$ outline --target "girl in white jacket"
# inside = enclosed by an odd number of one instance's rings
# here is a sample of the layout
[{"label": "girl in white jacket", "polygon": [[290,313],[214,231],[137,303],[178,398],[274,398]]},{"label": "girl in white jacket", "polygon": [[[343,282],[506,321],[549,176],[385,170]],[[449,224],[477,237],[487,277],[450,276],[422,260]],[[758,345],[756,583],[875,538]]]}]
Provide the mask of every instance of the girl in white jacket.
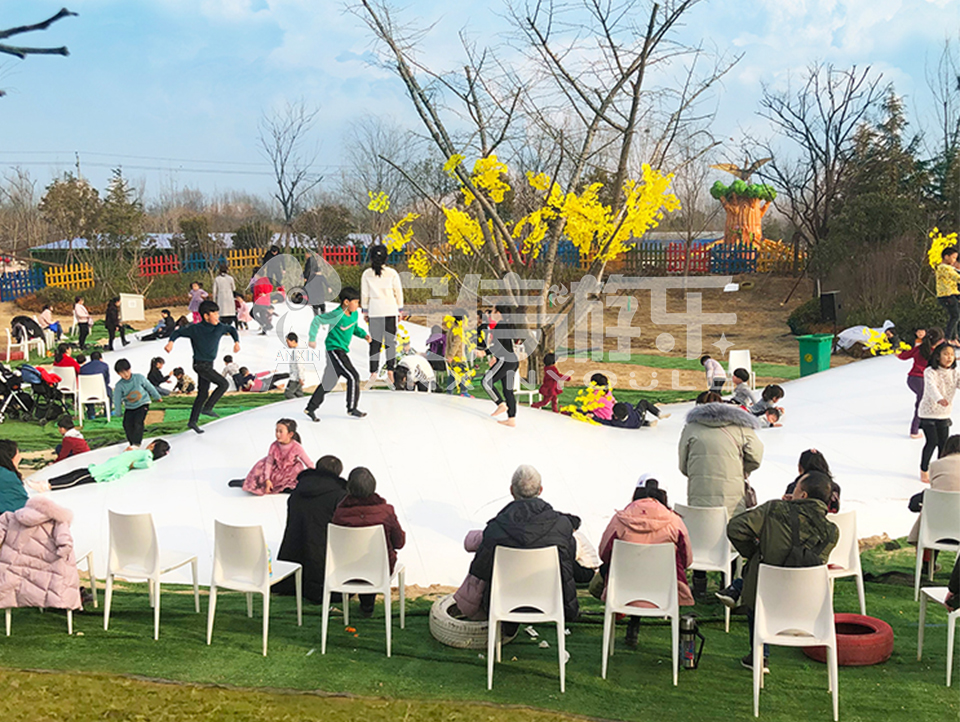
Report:
[{"label": "girl in white jacket", "polygon": [[397,324],[403,308],[403,293],[399,274],[392,268],[385,265],[388,257],[386,248],[380,244],[371,248],[370,253],[371,267],[364,271],[361,277],[361,308],[372,339],[370,346],[370,383],[375,382],[379,366],[379,359],[381,346],[385,347],[386,355],[385,367],[392,387],[395,364]]},{"label": "girl in white jacket", "polygon": [[960,371],[957,366],[955,349],[947,343],[943,343],[933,351],[928,367],[924,370],[924,393],[919,406],[920,427],[926,439],[921,458],[921,481],[929,484],[929,465],[935,449],[941,457],[949,435],[954,397],[960,386]]}]

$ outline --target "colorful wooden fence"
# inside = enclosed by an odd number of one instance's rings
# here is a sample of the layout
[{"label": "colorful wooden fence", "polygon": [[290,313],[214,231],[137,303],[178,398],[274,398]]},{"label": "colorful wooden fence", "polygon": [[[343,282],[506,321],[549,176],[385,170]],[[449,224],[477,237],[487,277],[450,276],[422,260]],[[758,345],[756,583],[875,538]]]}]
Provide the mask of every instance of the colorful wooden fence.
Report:
[{"label": "colorful wooden fence", "polygon": [[0,301],[10,301],[35,292],[45,287],[46,283],[44,271],[37,266],[30,269],[6,273],[0,276]]},{"label": "colorful wooden fence", "polygon": [[45,274],[45,281],[47,286],[78,290],[94,286],[94,275],[92,265],[84,263],[50,268]]},{"label": "colorful wooden fence", "polygon": [[161,275],[179,274],[181,271],[181,264],[178,256],[170,254],[142,258],[139,263],[139,275],[143,277],[151,277]]}]

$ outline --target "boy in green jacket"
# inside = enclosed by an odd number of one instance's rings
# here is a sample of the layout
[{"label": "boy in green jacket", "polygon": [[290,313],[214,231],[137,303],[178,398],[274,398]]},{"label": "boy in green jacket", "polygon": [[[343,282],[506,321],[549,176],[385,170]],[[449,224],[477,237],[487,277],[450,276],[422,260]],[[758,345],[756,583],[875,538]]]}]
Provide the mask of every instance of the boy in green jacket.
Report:
[{"label": "boy in green jacket", "polygon": [[359,375],[349,358],[348,352],[351,340],[355,336],[370,342],[372,338],[358,326],[360,298],[359,292],[351,287],[344,287],[339,294],[340,305],[332,311],[316,316],[311,323],[309,334],[309,348],[316,348],[316,338],[321,324],[330,326],[325,340],[326,364],[322,379],[308,402],[305,412],[314,422],[319,421],[315,414],[316,409],[321,405],[328,390],[332,390],[340,377],[345,378],[347,386],[346,400],[347,414],[353,417],[363,418],[366,414],[358,409],[360,386]]}]

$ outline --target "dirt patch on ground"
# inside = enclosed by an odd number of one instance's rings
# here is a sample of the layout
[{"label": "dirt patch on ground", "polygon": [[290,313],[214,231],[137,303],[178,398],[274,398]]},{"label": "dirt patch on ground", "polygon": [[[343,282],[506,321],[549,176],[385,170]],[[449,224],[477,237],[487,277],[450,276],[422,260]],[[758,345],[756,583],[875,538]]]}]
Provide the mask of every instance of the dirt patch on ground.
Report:
[{"label": "dirt patch on ground", "polygon": [[162,423],[164,421],[165,413],[163,410],[150,408],[152,409],[148,412],[145,419],[145,425],[150,425]]}]

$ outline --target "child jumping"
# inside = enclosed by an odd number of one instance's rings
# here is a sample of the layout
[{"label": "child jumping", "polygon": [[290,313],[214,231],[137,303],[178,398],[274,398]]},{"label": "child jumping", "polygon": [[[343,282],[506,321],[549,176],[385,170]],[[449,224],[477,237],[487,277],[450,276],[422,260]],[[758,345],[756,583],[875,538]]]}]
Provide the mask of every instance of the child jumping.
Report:
[{"label": "child jumping", "polygon": [[558,400],[563,388],[563,383],[571,380],[571,376],[561,374],[556,365],[556,357],[554,353],[547,353],[544,358],[544,367],[543,381],[539,389],[541,401],[531,404],[531,408],[544,408],[548,403],[552,410],[555,414],[559,412]]},{"label": "child jumping", "polygon": [[199,282],[193,281],[190,286],[188,294],[189,301],[188,306],[188,310],[192,315],[192,322],[195,324],[200,323],[202,319],[200,308],[202,302],[210,295],[202,289]]},{"label": "child jumping", "polygon": [[[492,329],[488,333],[488,352],[494,357],[482,381],[483,388],[497,406],[491,416],[498,416],[507,411],[508,418],[497,422],[506,426],[515,427],[517,406],[514,388],[515,375],[519,372],[519,360],[515,347],[516,330],[513,323],[505,321],[503,317],[514,318],[518,312],[516,307],[508,304],[497,304],[489,317]],[[495,388],[498,382],[503,392]]]},{"label": "child jumping", "polygon": [[321,382],[313,393],[305,410],[306,415],[314,421],[320,421],[314,413],[323,402],[326,393],[335,387],[339,378],[343,377],[347,383],[346,404],[348,415],[357,418],[363,418],[366,414],[358,409],[360,390],[359,374],[349,359],[349,348],[352,337],[356,336],[370,343],[372,338],[358,326],[359,314],[360,294],[354,287],[344,287],[339,294],[340,305],[332,311],[315,316],[311,323],[308,339],[310,348],[316,348],[316,338],[321,325],[330,326],[325,339],[326,364]]},{"label": "child jumping", "polygon": [[123,428],[130,447],[138,448],[143,441],[145,421],[149,408],[150,400],[160,401],[162,397],[155,387],[141,374],[132,373],[130,361],[122,358],[116,362],[114,368],[120,378],[113,390],[114,413],[118,415],[123,414]]},{"label": "child jumping", "polygon": [[[220,338],[228,334],[234,339],[233,354],[239,353],[240,349],[239,337],[236,329],[219,322],[219,308],[216,303],[206,300],[198,307],[203,322],[186,327],[177,328],[164,348],[168,354],[172,351],[175,341],[183,336],[190,339],[193,352],[193,367],[199,380],[197,395],[192,407],[188,428],[199,434],[204,432],[198,425],[200,413],[216,418],[219,416],[213,410],[216,404],[229,386],[228,381],[214,370],[213,364],[217,356]],[[216,387],[213,393],[208,394],[212,382]]]}]

